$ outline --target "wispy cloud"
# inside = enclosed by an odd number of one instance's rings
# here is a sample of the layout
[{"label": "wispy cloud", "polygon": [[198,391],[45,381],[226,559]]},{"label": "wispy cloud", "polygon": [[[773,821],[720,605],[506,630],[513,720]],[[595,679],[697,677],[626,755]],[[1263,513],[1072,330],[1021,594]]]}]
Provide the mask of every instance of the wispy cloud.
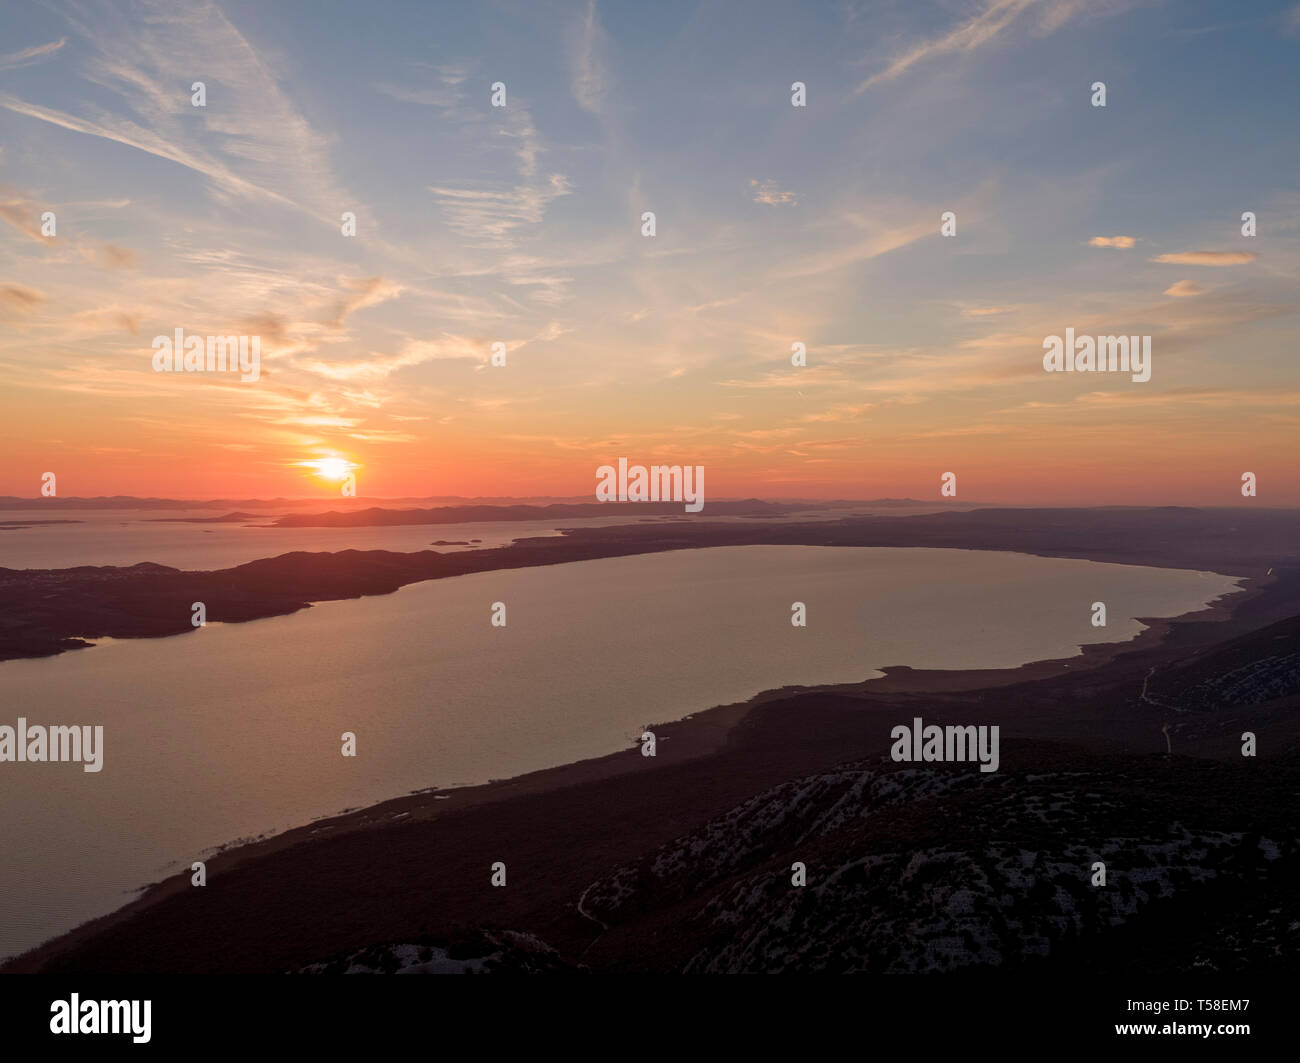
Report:
[{"label": "wispy cloud", "polygon": [[1088,241],[1089,245],[1095,247],[1129,249],[1133,247],[1139,238],[1121,235],[1110,237],[1097,236]]},{"label": "wispy cloud", "polygon": [[99,246],[99,255],[103,263],[110,268],[128,268],[136,266],[139,260],[138,256],[135,252],[112,243],[105,243]]},{"label": "wispy cloud", "polygon": [[857,87],[856,92],[860,93],[877,84],[895,79],[917,64],[935,56],[972,51],[996,39],[1035,0],[990,0],[979,13],[948,32],[915,45],[892,60],[886,68],[863,81]]},{"label": "wispy cloud", "polygon": [[595,0],[588,0],[585,15],[575,29],[571,49],[571,81],[573,94],[580,107],[589,112],[599,114],[603,110],[606,81],[605,69],[598,54],[598,47],[601,31],[597,20]]},{"label": "wispy cloud", "polygon": [[378,304],[397,297],[403,290],[401,285],[387,281],[381,276],[351,279],[342,277],[341,284],[345,292],[337,302],[333,316],[329,319],[328,324],[333,328],[340,328],[348,316],[361,309]]},{"label": "wispy cloud", "polygon": [[[968,225],[983,217],[993,186],[986,181],[956,203],[923,206],[901,203],[863,205],[835,218],[836,232],[847,228],[851,237],[854,229],[869,234],[837,247],[824,248],[782,267],[781,274],[786,278],[818,275],[857,264],[905,247],[928,237],[939,239],[939,219],[942,210],[951,209]],[[905,217],[910,219],[902,224],[886,225],[879,219]]]},{"label": "wispy cloud", "polygon": [[1190,252],[1168,253],[1152,257],[1151,262],[1171,264],[1213,266],[1229,266],[1245,264],[1255,261],[1258,256],[1251,252],[1197,251]]},{"label": "wispy cloud", "polygon": [[545,183],[534,185],[521,185],[505,191],[430,186],[430,191],[435,197],[449,227],[467,240],[471,246],[505,248],[516,246],[522,229],[541,223],[551,201],[572,192],[572,184],[564,174],[552,174]]},{"label": "wispy cloud", "polygon": [[386,354],[372,352],[363,359],[331,363],[316,361],[307,364],[303,367],[330,379],[360,383],[372,383],[382,381],[395,372],[437,360],[454,359],[481,360],[485,355],[485,344],[467,337],[454,335],[446,335],[437,339],[407,340],[396,353]]},{"label": "wispy cloud", "polygon": [[88,335],[110,331],[123,331],[132,335],[138,335],[144,314],[140,311],[112,305],[78,312],[73,319],[75,326],[83,327]]},{"label": "wispy cloud", "polygon": [[749,186],[752,200],[756,203],[768,205],[797,205],[800,195],[790,190],[782,188],[777,181],[770,179],[760,181],[756,179],[750,179]]},{"label": "wispy cloud", "polygon": [[113,120],[106,124],[83,120],[51,108],[45,108],[8,95],[0,97],[0,105],[13,112],[35,118],[69,130],[114,141],[184,166],[210,179],[214,185],[230,193],[247,198],[265,198],[289,207],[298,206],[293,201],[278,193],[261,187],[240,177],[227,167],[211,159],[190,152],[165,140],[134,122]]},{"label": "wispy cloud", "polygon": [[45,301],[45,295],[38,290],[16,283],[5,283],[0,285],[0,314],[7,315],[14,315],[30,313]]},{"label": "wispy cloud", "polygon": [[1207,290],[1191,280],[1182,280],[1175,283],[1162,293],[1166,295],[1178,297],[1189,297],[1203,294]]},{"label": "wispy cloud", "polygon": [[0,56],[0,70],[12,69],[30,65],[44,61],[58,53],[66,43],[66,37],[41,45],[36,45]]},{"label": "wispy cloud", "polygon": [[19,199],[11,199],[0,203],[0,218],[35,242],[44,244],[45,238],[41,232],[39,221],[40,210],[37,205],[27,200]]},{"label": "wispy cloud", "polygon": [[945,32],[912,45],[890,60],[884,68],[861,82],[854,92],[860,93],[876,85],[894,80],[918,64],[938,56],[972,53],[994,43],[1022,21],[1033,35],[1047,36],[1078,17],[1110,15],[1124,9],[1137,0],[984,0],[983,7],[972,16]]},{"label": "wispy cloud", "polygon": [[[209,3],[177,7],[143,1],[138,16],[106,5],[92,24],[81,21],[89,15],[77,8],[67,18],[92,55],[82,68],[85,78],[118,97],[130,116],[91,106],[84,114],[74,114],[9,95],[0,97],[0,107],[68,130],[117,142],[185,167],[206,177],[215,192],[229,197],[267,202],[336,222],[341,204],[358,205],[334,180],[328,158],[329,138],[316,131],[292,102],[264,60],[219,9]],[[220,69],[222,79],[209,85],[208,107],[192,108],[189,92],[197,68]]]},{"label": "wispy cloud", "polygon": [[1025,12],[1035,8],[1039,16],[1035,29],[1040,33],[1051,33],[1085,9],[1087,0],[986,0],[983,8],[970,18],[944,33],[918,43],[893,58],[884,69],[870,76],[857,86],[856,92],[860,93],[875,85],[896,79],[917,64],[938,56],[973,52],[993,42],[1012,26]]}]

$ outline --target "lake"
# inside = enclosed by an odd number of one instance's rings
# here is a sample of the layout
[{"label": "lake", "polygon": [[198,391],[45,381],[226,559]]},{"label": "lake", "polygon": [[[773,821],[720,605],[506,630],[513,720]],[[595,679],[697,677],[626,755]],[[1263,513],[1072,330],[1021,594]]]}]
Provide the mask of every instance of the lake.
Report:
[{"label": "lake", "polygon": [[[584,529],[691,520],[712,523],[748,522],[749,518],[714,514],[706,511],[694,517],[682,513],[640,518],[627,513],[598,517],[553,517],[539,520],[358,527],[273,527],[270,522],[282,514],[303,512],[290,508],[260,510],[247,520],[227,523],[193,523],[219,514],[212,509],[161,509],[146,507],[114,509],[78,508],[52,509],[31,508],[0,510],[0,568],[62,568],[82,565],[126,566],[147,562],[194,570],[216,570],[294,551],[329,552],[351,549],[407,552],[434,549],[444,553],[504,546],[522,538],[558,536],[563,528]],[[764,518],[765,524],[839,519],[850,514],[907,515],[972,508],[947,502],[940,506],[927,504],[876,506],[871,503]],[[61,520],[57,523],[3,528],[5,521]],[[439,540],[469,545],[433,546]],[[330,509],[329,502],[321,501],[320,512]]]},{"label": "lake", "polygon": [[[425,788],[473,784],[628,749],[648,722],[672,720],[779,686],[861,682],[886,665],[957,669],[1002,667],[1078,654],[1081,644],[1132,638],[1143,628],[1133,617],[1182,615],[1238,588],[1235,580],[1214,574],[964,550],[743,545],[482,573],[410,585],[391,595],[320,604],[295,615],[206,628],[166,639],[110,640],[56,657],[0,663],[0,724],[104,725],[104,770],[86,774],[78,764],[0,764],[0,956],[23,950],[131,900],[131,890],[185,868],[214,847]],[[494,629],[488,621],[494,601],[506,602],[508,626]],[[791,602],[807,603],[808,628],[791,627]],[[1092,602],[1107,603],[1109,627],[1090,626]],[[358,757],[340,756],[340,734],[357,733]]]}]

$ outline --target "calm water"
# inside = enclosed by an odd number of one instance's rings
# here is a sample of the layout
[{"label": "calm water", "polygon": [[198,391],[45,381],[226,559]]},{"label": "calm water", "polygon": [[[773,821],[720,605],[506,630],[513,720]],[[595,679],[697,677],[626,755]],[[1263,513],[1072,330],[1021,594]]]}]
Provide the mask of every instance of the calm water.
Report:
[{"label": "calm water", "polygon": [[[0,512],[0,520],[56,519],[80,522],[0,529],[0,568],[60,568],[81,565],[131,565],[147,561],[183,569],[215,570],[293,551],[384,550],[412,552],[428,549],[455,551],[508,545],[516,538],[559,535],[559,528],[633,523],[628,517],[353,528],[280,528],[267,526],[274,515],[259,515],[246,522],[223,524],[197,524],[156,518],[214,516],[211,510],[179,511],[141,510],[77,510],[53,511],[14,510]],[[431,545],[437,540],[481,542],[464,547]]]},{"label": "calm water", "polygon": [[[0,724],[104,724],[104,768],[94,775],[73,764],[0,764],[0,955],[17,952],[126,902],[134,888],[182,870],[212,847],[431,786],[472,784],[627,749],[646,723],[673,719],[782,685],[861,681],[889,664],[944,668],[999,667],[1076,654],[1081,643],[1122,640],[1142,630],[1131,617],[1180,615],[1237,588],[1233,580],[1213,574],[959,550],[750,546],[675,552],[473,575],[412,585],[385,597],[321,604],[296,615],[204,629],[170,639],[110,641],[54,658],[0,663]],[[1110,627],[1090,626],[1090,603],[1107,602]],[[790,626],[791,602],[808,604],[809,628]],[[339,736],[357,733],[359,757],[341,758]],[[489,626],[494,601],[507,602],[508,627]]]},{"label": "calm water", "polygon": [[[184,510],[133,509],[121,510],[0,510],[0,524],[6,521],[54,519],[76,522],[0,529],[0,568],[60,568],[81,565],[131,565],[147,561],[183,569],[216,570],[293,551],[386,550],[409,552],[431,549],[448,552],[508,545],[516,539],[560,535],[560,528],[594,528],[665,520],[736,521],[744,518],[711,515],[707,508],[701,515],[645,518],[624,514],[606,517],[564,517],[534,521],[335,528],[280,528],[267,526],[279,513],[266,510],[244,523],[198,524],[157,518],[209,518],[219,514],[210,509]],[[950,503],[945,505],[875,507],[868,503],[848,509],[803,512],[784,518],[765,518],[764,524],[779,520],[811,521],[837,519],[850,513],[880,513],[897,516],[970,508]],[[468,546],[433,546],[436,540],[471,542],[481,540]],[[320,512],[330,509],[328,502],[321,502]]]}]

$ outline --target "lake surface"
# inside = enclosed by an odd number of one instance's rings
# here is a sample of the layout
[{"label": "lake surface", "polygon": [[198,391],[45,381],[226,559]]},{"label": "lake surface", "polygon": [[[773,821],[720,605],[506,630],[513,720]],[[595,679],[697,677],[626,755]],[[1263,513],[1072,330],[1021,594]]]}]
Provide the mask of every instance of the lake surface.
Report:
[{"label": "lake surface", "polygon": [[[15,953],[130,901],[132,890],[170,874],[182,874],[210,848],[428,787],[473,784],[628,749],[647,723],[671,720],[776,687],[862,681],[886,665],[957,669],[1002,667],[1077,654],[1082,643],[1123,640],[1142,630],[1132,617],[1181,615],[1238,588],[1235,580],[1214,574],[961,550],[744,545],[483,573],[411,585],[387,596],[323,603],[295,615],[207,628],[166,639],[110,640],[53,658],[0,663],[0,724],[97,725],[105,727],[103,771],[86,774],[79,764],[0,763],[0,956]],[[509,626],[495,629],[488,621],[494,601],[506,602]],[[791,627],[791,602],[807,603],[808,628]],[[1107,603],[1109,627],[1090,626],[1093,601]],[[358,757],[339,755],[343,731],[357,733]]]},{"label": "lake surface", "polygon": [[[604,517],[556,517],[542,520],[358,527],[272,527],[269,523],[283,513],[302,513],[302,509],[263,510],[248,520],[229,523],[192,523],[183,518],[210,518],[219,514],[210,509],[0,509],[0,525],[7,521],[59,520],[67,522],[0,529],[0,568],[62,568],[82,565],[125,566],[149,562],[190,570],[217,570],[294,551],[329,552],[349,549],[412,552],[429,549],[448,552],[505,546],[517,539],[560,535],[563,528],[596,528],[664,521],[745,522],[748,518],[711,514],[707,507],[701,514],[642,517],[627,513]],[[874,506],[870,503],[837,509],[808,511],[763,520],[764,524],[798,521],[834,520],[850,514],[909,515],[974,507],[949,503],[944,505]],[[469,543],[464,546],[434,546],[437,540]],[[318,512],[328,511],[329,504],[323,501]]]},{"label": "lake surface", "polygon": [[[164,518],[213,517],[212,510],[179,511],[139,510],[68,510],[57,511],[13,510],[0,512],[0,520],[59,520],[75,522],[0,529],[0,568],[61,568],[82,565],[129,566],[145,561],[190,570],[216,570],[294,551],[330,552],[349,549],[412,552],[429,549],[447,552],[504,546],[519,538],[560,535],[560,527],[597,527],[636,522],[630,516],[529,521],[351,527],[272,527],[276,514],[259,515],[245,522],[216,524]],[[435,540],[468,541],[481,540],[468,546],[433,546]]]}]

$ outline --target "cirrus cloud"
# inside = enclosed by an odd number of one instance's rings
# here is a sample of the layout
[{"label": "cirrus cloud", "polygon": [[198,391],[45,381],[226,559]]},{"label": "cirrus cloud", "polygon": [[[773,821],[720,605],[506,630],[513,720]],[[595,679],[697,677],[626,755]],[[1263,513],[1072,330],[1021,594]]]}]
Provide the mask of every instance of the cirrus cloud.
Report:
[{"label": "cirrus cloud", "polygon": [[1253,262],[1258,256],[1253,252],[1197,251],[1191,252],[1167,253],[1153,257],[1151,261],[1161,263],[1187,265],[1222,266],[1240,265]]},{"label": "cirrus cloud", "polygon": [[0,56],[0,70],[12,69],[29,65],[43,61],[60,51],[66,43],[66,37],[41,45],[33,46]]}]

